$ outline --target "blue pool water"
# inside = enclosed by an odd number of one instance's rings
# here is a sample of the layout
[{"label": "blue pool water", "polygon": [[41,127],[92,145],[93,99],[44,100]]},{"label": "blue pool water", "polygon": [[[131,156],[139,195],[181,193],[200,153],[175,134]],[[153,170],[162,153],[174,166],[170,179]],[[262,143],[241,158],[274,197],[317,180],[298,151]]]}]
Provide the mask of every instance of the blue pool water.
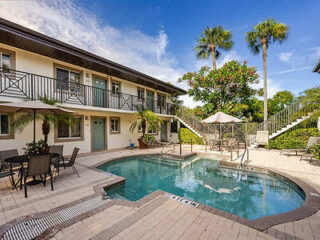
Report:
[{"label": "blue pool water", "polygon": [[209,159],[192,157],[185,161],[179,162],[155,156],[141,156],[124,158],[101,166],[100,169],[126,178],[125,184],[108,191],[108,194],[113,198],[124,198],[131,201],[135,201],[159,189],[200,203],[247,219],[252,220],[265,216],[286,212],[298,208],[303,202],[305,197],[303,192],[294,184],[281,178],[271,175],[260,173],[256,173],[228,168],[220,167],[219,162]]}]

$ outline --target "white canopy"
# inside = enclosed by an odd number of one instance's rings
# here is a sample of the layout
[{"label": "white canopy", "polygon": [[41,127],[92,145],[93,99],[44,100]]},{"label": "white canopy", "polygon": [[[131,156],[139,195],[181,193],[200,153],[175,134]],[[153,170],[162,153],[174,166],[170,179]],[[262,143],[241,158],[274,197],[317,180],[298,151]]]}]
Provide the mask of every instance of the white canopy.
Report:
[{"label": "white canopy", "polygon": [[224,123],[237,122],[241,122],[241,120],[237,118],[230,115],[226,114],[222,112],[218,112],[213,115],[203,120],[202,121],[202,122],[209,123]]}]

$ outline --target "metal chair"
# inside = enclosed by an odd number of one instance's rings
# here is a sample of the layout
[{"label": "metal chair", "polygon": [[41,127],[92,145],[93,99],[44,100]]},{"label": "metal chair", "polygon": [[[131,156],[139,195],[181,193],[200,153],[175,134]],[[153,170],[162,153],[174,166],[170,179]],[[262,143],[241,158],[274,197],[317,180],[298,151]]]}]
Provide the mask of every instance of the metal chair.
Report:
[{"label": "metal chair", "polygon": [[[23,175],[24,186],[25,194],[26,199],[27,197],[27,185],[26,181],[28,177],[35,177],[40,175],[41,178],[44,186],[46,185],[46,176],[48,175],[50,176],[51,188],[52,192],[54,190],[53,185],[53,181],[51,169],[51,157],[49,154],[47,155],[31,156],[29,160],[28,159],[27,169],[22,169]],[[42,178],[42,175],[44,175],[44,178]]]},{"label": "metal chair", "polygon": [[[8,171],[10,168],[10,164],[5,162],[4,160],[8,158],[18,156],[18,150],[16,149],[10,149],[12,150],[8,150],[0,151],[0,172],[7,169]],[[11,166],[14,169],[21,166],[19,163],[12,163]]]},{"label": "metal chair", "polygon": [[74,164],[79,150],[79,148],[75,147],[72,154],[70,159],[63,162],[54,163],[54,167],[57,169],[61,168],[59,167],[65,167],[63,168],[70,167],[73,169],[74,173],[76,173],[78,177],[80,177],[78,172]]},{"label": "metal chair", "polygon": [[14,189],[15,187],[14,176],[14,172],[16,171],[20,171],[21,165],[22,164],[16,163],[12,163],[10,164],[5,162],[5,159],[12,157],[18,156],[18,150],[16,149],[12,149],[8,150],[0,151],[0,168],[1,178],[9,176],[10,178],[11,183]]},{"label": "metal chair", "polygon": [[55,162],[59,162],[62,161],[64,163],[63,151],[63,147],[65,146],[62,145],[53,145],[49,147],[49,153],[54,153],[59,154],[59,157],[55,160],[58,160]]}]

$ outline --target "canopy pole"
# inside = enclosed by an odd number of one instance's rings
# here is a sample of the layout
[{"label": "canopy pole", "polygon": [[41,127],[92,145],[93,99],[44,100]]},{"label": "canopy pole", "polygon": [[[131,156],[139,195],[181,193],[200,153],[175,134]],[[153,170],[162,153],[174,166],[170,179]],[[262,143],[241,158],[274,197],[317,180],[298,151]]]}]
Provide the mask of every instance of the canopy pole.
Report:
[{"label": "canopy pole", "polygon": [[33,143],[35,143],[36,135],[36,111],[37,110],[33,109],[34,126],[33,133]]}]

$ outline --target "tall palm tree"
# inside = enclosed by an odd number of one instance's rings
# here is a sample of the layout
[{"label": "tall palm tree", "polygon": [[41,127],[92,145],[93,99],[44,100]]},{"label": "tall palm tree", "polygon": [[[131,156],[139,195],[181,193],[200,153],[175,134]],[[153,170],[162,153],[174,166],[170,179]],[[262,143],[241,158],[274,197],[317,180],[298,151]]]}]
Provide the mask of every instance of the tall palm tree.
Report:
[{"label": "tall palm tree", "polygon": [[[57,126],[58,121],[61,121],[72,128],[73,128],[73,124],[74,120],[72,116],[69,114],[45,114],[41,113],[36,115],[36,120],[41,120],[42,122],[42,133],[44,136],[44,142],[47,143],[48,141],[48,136],[50,132],[51,128],[51,125]],[[17,117],[12,124],[13,128],[19,130],[17,131],[22,131],[28,124],[34,121],[34,117],[33,114],[25,113],[27,114],[22,114],[17,116]],[[56,105],[58,101],[54,100],[51,100],[45,97],[41,98],[40,99],[41,102],[51,105]]]},{"label": "tall palm tree", "polygon": [[198,40],[198,44],[195,48],[197,55],[198,58],[207,59],[211,54],[212,60],[213,68],[215,71],[216,67],[216,60],[221,54],[218,50],[218,48],[226,50],[228,50],[233,46],[232,35],[230,31],[224,30],[222,26],[218,26],[211,28],[207,27],[199,38]]},{"label": "tall palm tree", "polygon": [[147,126],[148,124],[148,128],[155,130],[157,130],[159,129],[159,125],[161,122],[161,121],[157,115],[153,112],[150,110],[146,109],[142,106],[138,106],[138,110],[135,114],[136,118],[137,117],[136,121],[134,121],[130,127],[129,131],[133,132],[136,127],[141,127],[142,129],[142,137],[144,137],[146,132]]},{"label": "tall palm tree", "polygon": [[263,22],[261,22],[254,26],[252,31],[246,33],[246,41],[248,42],[249,46],[254,54],[258,54],[262,48],[263,58],[264,80],[264,130],[267,130],[267,120],[268,116],[267,105],[267,52],[268,46],[272,43],[277,42],[281,43],[287,39],[288,31],[288,27],[284,24],[270,18],[269,18]]}]

